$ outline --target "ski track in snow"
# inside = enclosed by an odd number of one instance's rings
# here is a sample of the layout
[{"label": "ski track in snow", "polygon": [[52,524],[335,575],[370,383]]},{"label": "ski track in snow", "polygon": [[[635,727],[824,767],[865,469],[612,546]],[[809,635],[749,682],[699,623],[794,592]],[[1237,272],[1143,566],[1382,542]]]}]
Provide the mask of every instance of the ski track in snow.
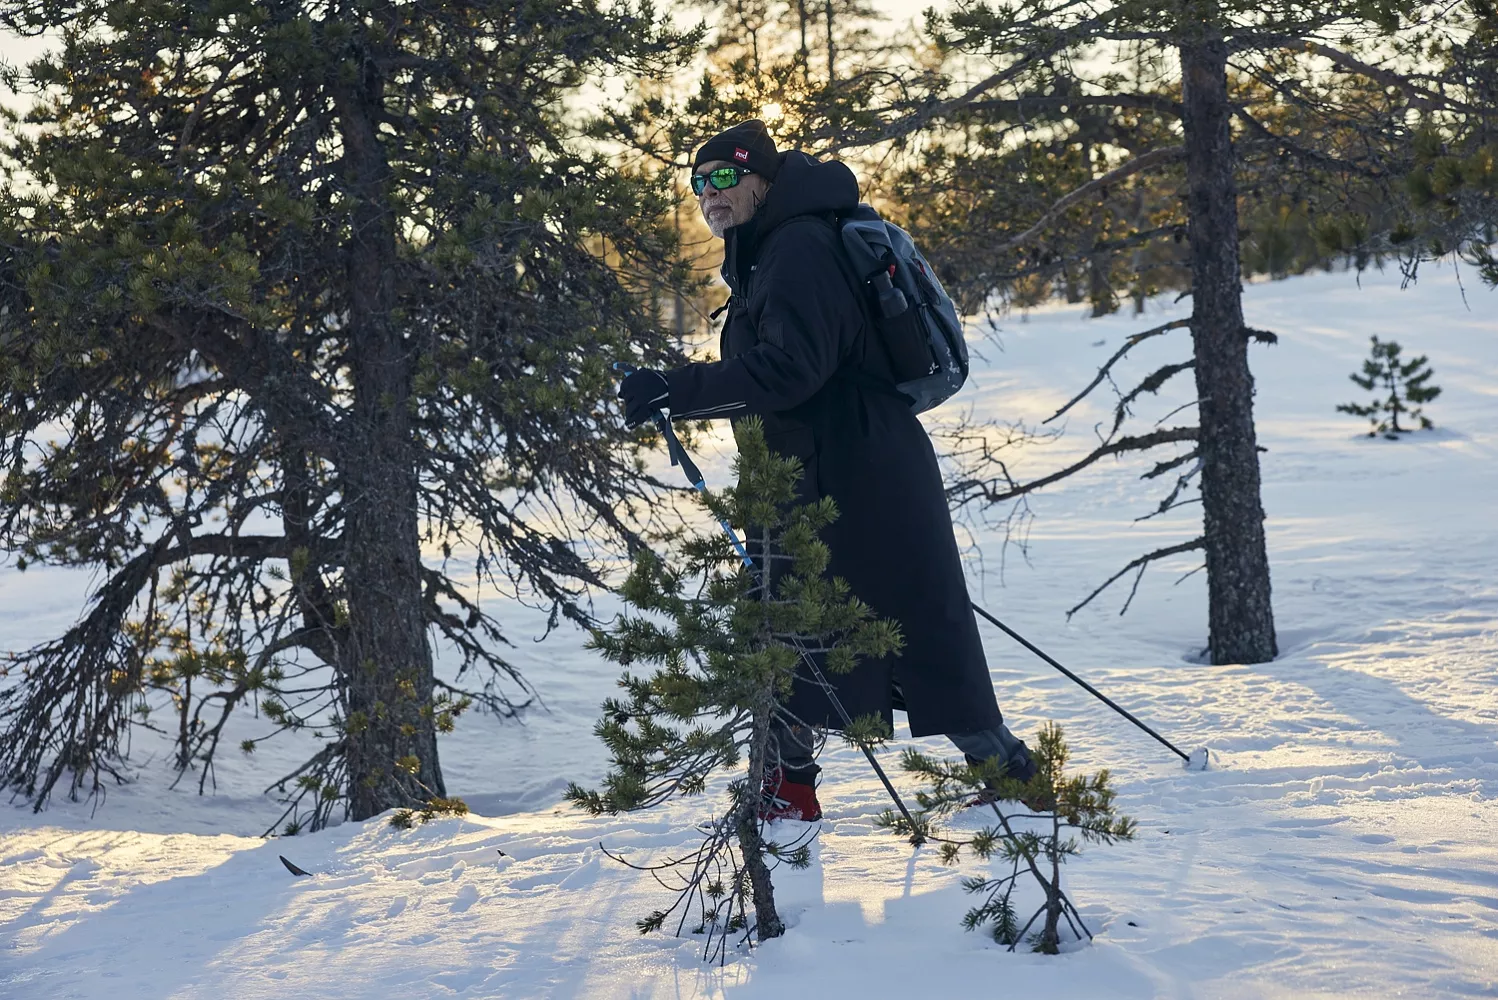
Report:
[{"label": "ski track in snow", "polygon": [[[1153,459],[1091,470],[1072,485],[1036,499],[1029,561],[1000,551],[997,529],[975,521],[974,594],[985,606],[1184,748],[1211,747],[1211,770],[1187,772],[1174,756],[985,625],[993,678],[1008,720],[1024,736],[1050,718],[1065,726],[1077,769],[1112,768],[1122,810],[1140,820],[1134,844],[1086,848],[1064,878],[1097,940],[1057,958],[1010,953],[957,925],[969,902],[958,881],[984,867],[970,859],[950,868],[875,827],[884,794],[857,752],[829,746],[821,794],[826,812],[809,870],[775,875],[788,935],[718,966],[703,965],[699,936],[637,935],[633,922],[671,899],[649,879],[605,857],[600,844],[639,863],[685,850],[718,797],[677,802],[645,814],[593,819],[557,804],[567,780],[596,781],[606,762],[590,728],[618,670],[582,650],[579,635],[560,632],[535,645],[545,623],[526,609],[506,611],[517,663],[547,704],[520,725],[467,716],[441,746],[450,791],[465,797],[476,813],[402,833],[377,820],[269,842],[257,836],[280,810],[260,789],[299,760],[306,745],[267,745],[250,760],[224,758],[210,797],[171,784],[163,746],[137,740],[138,782],[110,790],[105,800],[0,812],[0,998],[379,997],[893,997],[966,996],[1139,997],[1498,996],[1498,523],[1498,294],[1467,284],[1465,308],[1450,270],[1431,270],[1405,291],[1394,275],[1320,274],[1246,289],[1248,323],[1280,333],[1280,345],[1252,348],[1281,658],[1263,665],[1204,666],[1205,586],[1190,557],[1150,570],[1127,617],[1118,617],[1128,581],[1067,622],[1063,611],[1133,556],[1194,531],[1196,511],[1135,523],[1170,485],[1136,481]],[[1076,389],[1127,334],[1181,313],[1166,301],[1146,316],[1083,320],[1072,306],[1007,319],[962,398],[979,417],[1038,421]],[[1429,356],[1444,394],[1427,408],[1439,429],[1398,443],[1367,440],[1334,405],[1359,395],[1349,381],[1375,332]],[[88,581],[79,574],[0,568],[0,649],[18,649],[67,627]],[[1086,449],[1110,399],[1102,395],[1072,412],[1066,437],[1016,460],[1024,472]],[[1184,354],[1185,339],[1150,341],[1119,375],[1120,385]],[[1152,423],[1187,399],[1174,383],[1137,411]],[[721,438],[707,443],[704,470],[720,482],[728,469]],[[276,861],[279,853],[316,874],[294,879]]]}]

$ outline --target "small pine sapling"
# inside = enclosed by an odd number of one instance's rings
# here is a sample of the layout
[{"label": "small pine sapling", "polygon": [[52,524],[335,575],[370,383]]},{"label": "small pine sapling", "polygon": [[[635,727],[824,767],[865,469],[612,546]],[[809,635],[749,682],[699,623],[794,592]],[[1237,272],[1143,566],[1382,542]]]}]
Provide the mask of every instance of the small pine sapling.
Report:
[{"label": "small pine sapling", "polygon": [[1400,425],[1400,414],[1408,414],[1411,420],[1418,420],[1420,429],[1431,429],[1433,424],[1422,412],[1420,404],[1428,403],[1439,396],[1441,388],[1427,384],[1434,373],[1429,367],[1427,356],[1422,355],[1406,362],[1400,360],[1401,347],[1397,342],[1381,340],[1373,335],[1371,355],[1363,364],[1362,374],[1354,373],[1348,377],[1362,388],[1377,394],[1368,404],[1350,403],[1338,405],[1337,411],[1368,418],[1371,426],[1368,436],[1373,437],[1381,434],[1387,439],[1398,440],[1398,436],[1415,428]]},{"label": "small pine sapling", "polygon": [[423,824],[440,816],[453,817],[462,817],[468,815],[469,809],[461,798],[433,796],[421,809],[400,809],[393,812],[389,821],[391,826],[397,829],[409,830],[419,823]]},{"label": "small pine sapling", "polygon": [[785,927],[775,908],[770,869],[781,860],[799,868],[810,864],[809,830],[788,845],[767,841],[761,816],[776,785],[769,779],[781,764],[773,730],[802,725],[782,706],[806,657],[821,657],[829,674],[850,671],[861,656],[883,657],[899,650],[898,630],[850,595],[846,582],[826,576],[829,554],[818,533],[838,516],[830,497],[805,505],[796,503],[801,463],[769,451],[759,421],[747,418],[735,428],[739,454],[736,485],[720,493],[699,494],[700,502],[722,523],[745,526],[757,569],[750,572],[721,532],[684,539],[674,562],[642,549],[620,592],[632,609],[609,630],[596,630],[590,643],[608,659],[623,666],[651,664],[651,674],[625,673],[619,683],[624,695],[607,700],[595,731],[611,752],[611,767],[598,791],[569,786],[568,799],[596,815],[648,808],[675,797],[702,794],[715,771],[747,765],[747,771],[729,782],[727,809],[701,826],[705,843],[684,857],[645,867],[663,884],[675,877],[676,902],[638,922],[641,933],[659,930],[678,909],[675,933],[680,934],[695,911],[695,933],[707,934],[706,958],[725,958],[729,936],[741,932],[746,943],[780,936]]},{"label": "small pine sapling", "polygon": [[[1135,820],[1116,814],[1108,770],[1089,776],[1066,776],[1063,770],[1069,753],[1060,727],[1050,723],[1040,731],[1035,756],[1039,770],[1027,783],[1005,776],[1003,765],[993,758],[976,764],[946,762],[907,748],[902,761],[905,770],[925,780],[927,788],[916,795],[920,808],[912,823],[889,811],[880,822],[897,832],[939,843],[942,863],[954,864],[965,847],[986,862],[996,855],[1007,864],[1007,872],[995,878],[973,877],[963,881],[964,891],[984,896],[981,903],[967,911],[962,924],[969,932],[988,925],[995,941],[1013,950],[1024,939],[1039,953],[1058,954],[1063,920],[1077,939],[1091,935],[1077,910],[1061,887],[1061,864],[1080,853],[1077,837],[1092,843],[1110,844],[1134,838]],[[966,837],[939,830],[938,821],[972,805],[975,801],[993,810],[998,822]],[[1042,891],[1043,903],[1021,924],[1015,906],[1015,890],[1028,874]],[[1027,940],[1026,936],[1039,919],[1041,928]],[[1026,813],[1009,808],[1014,802],[1024,805]]]}]

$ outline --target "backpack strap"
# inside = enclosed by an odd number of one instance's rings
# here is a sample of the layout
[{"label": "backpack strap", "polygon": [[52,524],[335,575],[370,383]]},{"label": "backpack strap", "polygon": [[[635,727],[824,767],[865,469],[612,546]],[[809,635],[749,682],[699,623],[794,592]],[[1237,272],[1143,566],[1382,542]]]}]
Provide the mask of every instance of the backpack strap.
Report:
[{"label": "backpack strap", "polygon": [[[843,218],[832,211],[815,216],[831,228],[836,246],[834,255],[838,268],[845,277],[863,316],[862,333],[863,351],[875,350],[884,351],[883,341],[878,337],[877,320],[870,298],[867,276],[860,275],[843,244],[842,235]],[[855,385],[872,392],[897,398],[907,405],[913,405],[911,397],[899,390],[894,382],[864,370],[856,360],[843,359],[831,379]],[[786,220],[770,231],[773,232],[791,220]]]},{"label": "backpack strap", "polygon": [[[842,236],[843,219],[834,213],[825,217],[831,226],[838,248],[835,252],[839,267],[853,291],[864,319],[862,336],[864,353],[870,350],[885,351],[883,342],[878,333],[878,322],[871,299],[868,276],[859,274],[843,243]],[[884,395],[895,397],[908,405],[913,402],[907,394],[900,392],[893,381],[867,371],[857,361],[847,360],[840,365],[832,378]]]}]

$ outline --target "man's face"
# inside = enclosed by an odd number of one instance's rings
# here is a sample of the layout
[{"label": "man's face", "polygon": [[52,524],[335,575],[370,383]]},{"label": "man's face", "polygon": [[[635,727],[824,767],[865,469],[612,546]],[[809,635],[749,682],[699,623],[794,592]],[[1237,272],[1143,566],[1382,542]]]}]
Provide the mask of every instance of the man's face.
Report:
[{"label": "man's face", "polygon": [[[766,196],[769,184],[760,174],[742,174],[735,186],[720,191],[708,183],[697,198],[703,217],[713,235],[722,238],[727,229],[748,222]],[[737,166],[726,161],[717,160],[704,162],[694,172],[704,175],[717,168]]]}]

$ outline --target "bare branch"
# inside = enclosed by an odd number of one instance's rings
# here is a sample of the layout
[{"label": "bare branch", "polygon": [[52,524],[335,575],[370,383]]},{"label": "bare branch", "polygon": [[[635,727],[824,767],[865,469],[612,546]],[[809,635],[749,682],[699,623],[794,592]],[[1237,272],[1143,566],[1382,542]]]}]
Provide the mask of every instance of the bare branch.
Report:
[{"label": "bare branch", "polygon": [[1140,577],[1149,563],[1183,552],[1203,549],[1205,545],[1205,537],[1199,537],[1190,541],[1159,549],[1133,560],[1097,588],[1081,602],[1066,612],[1068,619],[1084,607],[1106,589],[1132,569],[1139,569],[1139,574],[1136,578],[1128,600],[1121,611],[1120,615],[1126,612],[1137,588]]},{"label": "bare branch", "polygon": [[1057,201],[1028,229],[1016,236],[1004,241],[994,248],[994,252],[1001,253],[1014,249],[1031,241],[1057,218],[1062,213],[1095,192],[1135,174],[1183,159],[1185,155],[1185,145],[1176,145],[1156,149],[1135,158],[1075,189]]},{"label": "bare branch", "polygon": [[1180,103],[1165,98],[1147,94],[1104,94],[1100,95],[1059,95],[1029,96],[1011,99],[978,101],[969,104],[962,110],[974,112],[989,112],[1002,115],[1024,115],[1027,111],[1046,110],[1063,110],[1077,107],[1090,106],[1152,110],[1179,117],[1183,110]]},{"label": "bare branch", "polygon": [[1190,319],[1178,319],[1130,336],[1123,345],[1099,370],[1095,377],[1085,388],[1051,416],[1041,423],[1049,423],[1063,415],[1084,398],[1106,378],[1113,365],[1122,359],[1134,346],[1143,341],[1176,329],[1189,327]]},{"label": "bare branch", "polygon": [[1056,472],[1027,483],[1015,484],[1010,479],[996,489],[993,482],[971,477],[948,485],[946,491],[949,503],[953,506],[961,506],[976,499],[992,504],[1019,497],[1077,473],[1104,457],[1128,452],[1145,450],[1167,443],[1198,440],[1199,429],[1195,427],[1175,427],[1139,436],[1127,436],[1102,445],[1078,461]]},{"label": "bare branch", "polygon": [[1150,471],[1143,474],[1140,479],[1147,479],[1156,478],[1166,472],[1178,467],[1186,462],[1199,457],[1200,453],[1196,448],[1191,451],[1159,463]]},{"label": "bare branch", "polygon": [[1109,437],[1116,433],[1128,414],[1128,406],[1142,394],[1147,392],[1154,394],[1171,378],[1175,375],[1195,367],[1195,360],[1161,366],[1143,380],[1132,390],[1121,398],[1115,408],[1115,421]]},{"label": "bare branch", "polygon": [[1201,497],[1197,497],[1177,502],[1177,498],[1195,476],[1201,472],[1203,464],[1199,456],[1199,451],[1194,450],[1185,458],[1197,457],[1195,464],[1178,478],[1177,482],[1167,496],[1161,501],[1156,510],[1135,519],[1135,523],[1162,515],[1181,506],[1201,501]]}]

